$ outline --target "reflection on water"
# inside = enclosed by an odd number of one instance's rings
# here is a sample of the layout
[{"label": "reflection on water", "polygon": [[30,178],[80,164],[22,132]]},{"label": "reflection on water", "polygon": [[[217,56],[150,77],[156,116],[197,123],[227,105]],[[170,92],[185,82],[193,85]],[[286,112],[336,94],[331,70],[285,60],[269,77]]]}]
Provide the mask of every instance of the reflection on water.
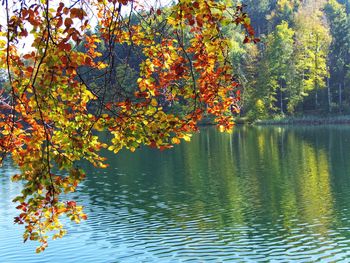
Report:
[{"label": "reflection on water", "polygon": [[51,242],[43,255],[33,255],[35,244],[20,244],[21,228],[12,225],[12,217],[15,212],[10,200],[19,191],[19,187],[10,183],[9,175],[14,172],[10,164],[1,170],[0,185],[0,262],[57,262],[74,262],[78,259],[83,262],[181,262],[185,261],[202,262],[241,261],[246,262],[287,261],[308,262],[312,261],[333,262],[346,261],[350,256],[350,127],[321,126],[315,127],[238,127],[233,134],[222,134],[211,128],[204,129],[188,144],[182,144],[169,151],[160,152],[149,149],[143,149],[135,153],[124,152],[116,156],[106,153],[110,161],[110,167],[104,170],[95,170],[87,167],[89,177],[75,195],[86,207],[90,219],[77,227],[68,223],[70,233],[64,239]]}]

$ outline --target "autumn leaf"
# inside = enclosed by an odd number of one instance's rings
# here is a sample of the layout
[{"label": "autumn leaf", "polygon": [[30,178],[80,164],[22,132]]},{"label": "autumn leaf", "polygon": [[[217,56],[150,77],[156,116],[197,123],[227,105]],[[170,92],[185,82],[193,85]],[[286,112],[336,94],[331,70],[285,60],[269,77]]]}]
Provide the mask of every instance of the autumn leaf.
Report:
[{"label": "autumn leaf", "polygon": [[74,21],[70,18],[68,17],[64,20],[64,24],[66,28],[67,29],[68,29],[72,26],[73,22]]},{"label": "autumn leaf", "polygon": [[[100,152],[105,148],[116,153],[125,148],[133,152],[143,145],[165,150],[182,141],[190,141],[192,132],[198,132],[198,123],[204,116],[213,115],[220,128],[226,131],[233,127],[232,114],[240,97],[238,86],[233,77],[234,69],[228,56],[230,38],[226,31],[227,27],[236,24],[246,28],[244,43],[259,42],[242,7],[228,7],[224,1],[179,1],[163,9],[144,10],[141,6],[129,8],[136,3],[128,0],[90,1],[69,6],[64,1],[52,6],[47,1],[33,0],[30,5],[14,12],[7,27],[0,30],[0,66],[6,69],[11,77],[5,97],[1,92],[0,131],[0,154],[9,155],[22,172],[13,176],[13,180],[22,182],[23,190],[14,200],[19,213],[15,218],[15,223],[24,225],[24,240],[38,241],[41,245],[37,248],[37,252],[43,252],[48,245],[48,237],[61,238],[66,233],[60,220],[61,216],[66,216],[76,223],[88,219],[82,208],[73,200],[65,200],[67,194],[76,190],[87,175],[76,166],[83,159],[99,169],[109,167]],[[18,44],[27,39],[31,41],[33,51],[23,54]],[[123,14],[125,4],[130,11],[130,18],[138,17],[143,19],[131,21]],[[105,142],[97,135],[103,131],[110,140]],[[96,29],[90,28],[96,24]]]}]

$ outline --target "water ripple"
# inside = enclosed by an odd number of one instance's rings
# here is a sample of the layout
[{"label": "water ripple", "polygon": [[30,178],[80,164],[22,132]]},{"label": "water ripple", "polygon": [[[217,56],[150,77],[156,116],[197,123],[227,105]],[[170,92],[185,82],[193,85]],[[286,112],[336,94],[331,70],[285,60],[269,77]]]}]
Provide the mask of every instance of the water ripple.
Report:
[{"label": "water ripple", "polygon": [[[297,130],[290,131],[269,129],[251,130],[238,130],[232,137],[215,133],[209,130],[194,137],[192,145],[181,145],[172,152],[155,152],[148,149],[131,155],[123,153],[113,160],[106,171],[92,170],[88,171],[89,176],[77,193],[70,195],[85,205],[89,220],[76,227],[65,220],[69,233],[64,239],[51,242],[46,253],[34,256],[35,243],[21,244],[21,227],[12,225],[12,218],[16,212],[10,200],[19,192],[20,188],[10,183],[10,175],[15,172],[11,164],[6,163],[0,177],[0,263],[47,263],[102,262],[306,262],[349,262],[350,254],[350,189],[350,168],[346,162],[350,157],[350,152],[341,152],[345,156],[339,157],[340,145],[339,140],[347,138],[349,130],[342,132],[330,130],[323,144],[308,133]],[[342,142],[346,148],[350,150],[350,141]],[[335,157],[326,155],[331,151]],[[242,137],[250,139],[241,141]]]}]

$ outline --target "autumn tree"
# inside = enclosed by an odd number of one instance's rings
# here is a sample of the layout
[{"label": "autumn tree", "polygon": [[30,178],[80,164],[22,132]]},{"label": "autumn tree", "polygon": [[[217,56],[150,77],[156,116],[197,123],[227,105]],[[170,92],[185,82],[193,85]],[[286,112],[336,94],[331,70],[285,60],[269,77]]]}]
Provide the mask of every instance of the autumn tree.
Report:
[{"label": "autumn tree", "polygon": [[325,88],[329,74],[327,63],[330,41],[329,30],[321,14],[318,10],[310,10],[304,9],[299,12],[296,17],[296,45],[295,49],[296,65],[296,89],[301,96],[300,99],[304,96],[305,97],[312,93],[314,94],[314,107],[317,108],[320,103],[319,96],[321,89]]},{"label": "autumn tree", "polygon": [[[237,84],[232,77],[233,69],[228,56],[230,40],[223,29],[229,26],[241,25],[248,31],[243,42],[257,42],[247,16],[242,10],[242,6],[233,6],[224,1],[196,1],[180,0],[176,4],[162,8],[144,8],[143,1],[121,0],[91,0],[70,2],[44,1],[14,1],[4,0],[2,6],[7,20],[0,26],[0,65],[7,71],[8,85],[8,96],[1,92],[0,131],[0,150],[2,159],[9,154],[21,172],[13,176],[13,180],[23,182],[23,191],[14,199],[20,212],[14,222],[25,225],[24,240],[38,240],[41,244],[37,251],[43,251],[47,246],[47,240],[53,231],[53,238],[61,237],[66,233],[59,219],[63,214],[77,222],[87,218],[82,209],[74,200],[62,200],[62,194],[74,191],[86,175],[79,167],[79,161],[86,160],[98,167],[106,167],[104,160],[98,152],[105,147],[116,153],[124,148],[134,151],[142,145],[163,149],[169,148],[183,140],[190,140],[190,133],[198,130],[197,124],[204,114],[212,114],[221,130],[229,130],[233,125],[231,108],[237,103]],[[136,50],[141,53],[137,72],[133,70],[128,55],[121,59],[118,48],[130,54]],[[113,137],[109,143],[102,143],[96,131],[106,131]],[[130,83],[120,82],[124,71],[127,76],[138,74],[136,81]],[[187,111],[178,114],[170,110],[170,105],[183,105]],[[96,22],[98,31],[94,32],[90,26]],[[103,44],[104,52],[98,51]],[[24,43],[28,48],[21,49]]]}]

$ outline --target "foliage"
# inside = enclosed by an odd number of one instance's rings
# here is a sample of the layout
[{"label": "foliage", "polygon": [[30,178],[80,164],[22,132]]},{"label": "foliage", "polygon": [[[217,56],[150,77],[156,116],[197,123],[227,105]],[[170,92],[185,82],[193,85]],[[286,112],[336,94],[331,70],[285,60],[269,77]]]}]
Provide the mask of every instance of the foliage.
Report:
[{"label": "foliage", "polygon": [[270,0],[258,2],[247,0],[243,2],[254,5],[248,8],[252,13],[252,25],[263,24],[258,31],[262,40],[258,47],[258,52],[251,52],[249,46],[244,46],[245,54],[255,63],[247,64],[242,60],[239,73],[239,78],[244,80],[243,84],[244,88],[242,106],[242,113],[254,118],[261,118],[255,102],[262,100],[267,110],[265,117],[272,118],[277,114],[288,115],[317,114],[323,114],[330,111],[340,104],[345,111],[345,105],[349,104],[348,99],[350,92],[348,88],[349,82],[349,36],[350,21],[346,12],[346,7],[341,1],[331,0],[300,1]]},{"label": "foliage", "polygon": [[275,112],[279,109],[282,114],[284,109],[282,101],[286,95],[286,90],[290,85],[292,78],[290,67],[290,62],[293,56],[294,31],[289,27],[288,22],[284,21],[276,27],[275,31],[268,35],[266,39],[262,39],[266,44],[263,56],[257,64],[260,69],[258,73],[256,82],[251,95],[252,103],[251,107],[252,115],[260,118],[264,116],[266,117],[268,111]]},{"label": "foliage", "polygon": [[[349,46],[350,40],[350,20],[349,16],[346,11],[346,6],[340,4],[335,1],[328,1],[325,7],[325,12],[329,21],[331,34],[333,39],[331,43],[330,48],[329,64],[332,65],[330,69],[331,73],[330,77],[333,88],[339,93],[335,94],[338,98],[339,105],[338,106],[341,110],[342,106],[342,91],[341,87],[349,86],[350,80],[350,50]],[[348,97],[350,93],[349,89],[344,91],[347,93],[344,97]],[[348,1],[347,4],[348,7]]]},{"label": "foliage", "polygon": [[[163,149],[169,148],[183,140],[190,141],[190,133],[197,130],[197,123],[204,114],[212,114],[222,130],[229,130],[233,124],[231,112],[238,100],[237,83],[232,79],[233,70],[228,58],[230,40],[223,29],[232,25],[242,25],[248,33],[243,42],[257,42],[249,19],[240,6],[233,6],[217,1],[194,1],[182,0],[168,8],[146,10],[132,0],[108,0],[75,1],[71,6],[65,2],[39,1],[12,3],[5,0],[2,5],[6,13],[6,24],[0,30],[0,63],[8,71],[9,96],[0,98],[3,105],[0,114],[0,150],[3,157],[9,153],[22,172],[14,176],[12,180],[23,182],[22,194],[15,198],[20,215],[14,219],[16,223],[25,225],[24,242],[28,239],[42,242],[37,252],[43,251],[47,246],[48,234],[53,231],[53,238],[63,237],[65,231],[59,219],[64,214],[77,223],[87,218],[82,209],[75,201],[62,201],[62,194],[74,191],[85,176],[77,162],[85,159],[97,167],[107,167],[99,153],[104,147],[115,153],[124,148],[134,151],[142,145]],[[117,49],[126,49],[123,54],[139,52],[141,64],[135,68],[135,60],[129,61],[130,56],[118,56]],[[108,131],[112,136],[110,143],[101,143],[96,131]],[[186,106],[186,112],[177,114],[168,110],[173,105]],[[97,20],[97,32],[90,31],[92,9]],[[30,47],[23,51],[20,45],[31,42]]]},{"label": "foliage", "polygon": [[316,96],[315,106],[318,106],[317,96],[319,89],[326,88],[326,79],[329,75],[327,67],[327,56],[331,39],[329,36],[329,29],[321,22],[321,14],[317,12],[312,16],[306,16],[304,11],[297,15],[299,16],[296,22],[297,34],[297,49],[296,53],[297,61],[296,66],[297,68],[298,76],[301,76],[300,84],[302,95],[307,95],[310,91],[314,91]]}]

